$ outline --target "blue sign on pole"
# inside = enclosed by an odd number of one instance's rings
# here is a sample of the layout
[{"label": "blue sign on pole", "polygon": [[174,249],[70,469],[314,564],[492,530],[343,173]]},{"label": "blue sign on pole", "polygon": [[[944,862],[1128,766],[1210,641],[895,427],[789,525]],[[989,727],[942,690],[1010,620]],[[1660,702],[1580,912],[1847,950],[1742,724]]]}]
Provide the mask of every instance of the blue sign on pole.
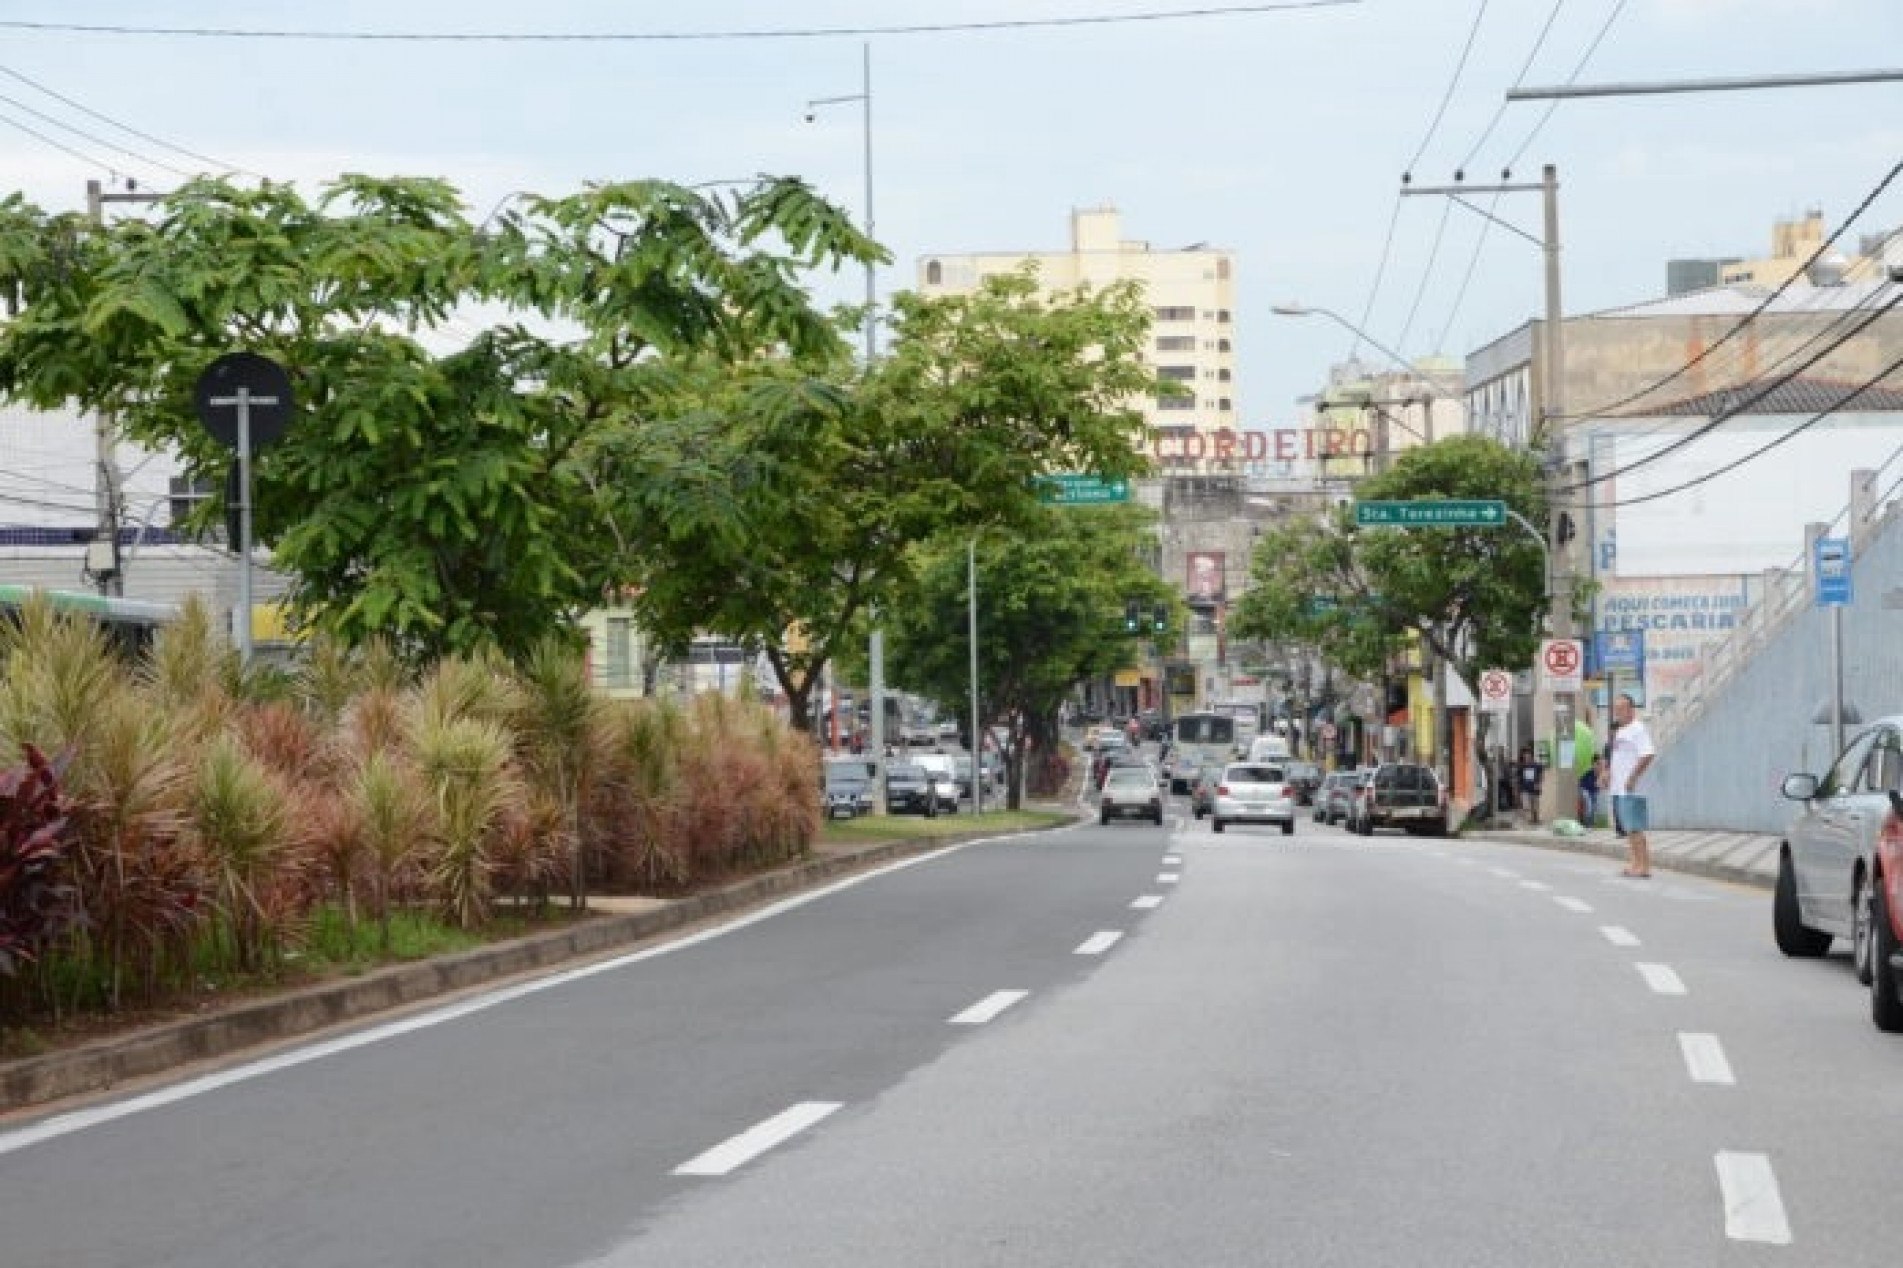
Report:
[{"label": "blue sign on pole", "polygon": [[1821,537],[1816,540],[1813,564],[1815,583],[1816,605],[1820,608],[1848,606],[1853,603],[1853,588],[1851,571],[1850,544],[1848,538],[1829,538]]},{"label": "blue sign on pole", "polygon": [[1645,653],[1643,629],[1603,630],[1595,641],[1598,652],[1598,667],[1601,672],[1626,671],[1642,677],[1644,672]]}]

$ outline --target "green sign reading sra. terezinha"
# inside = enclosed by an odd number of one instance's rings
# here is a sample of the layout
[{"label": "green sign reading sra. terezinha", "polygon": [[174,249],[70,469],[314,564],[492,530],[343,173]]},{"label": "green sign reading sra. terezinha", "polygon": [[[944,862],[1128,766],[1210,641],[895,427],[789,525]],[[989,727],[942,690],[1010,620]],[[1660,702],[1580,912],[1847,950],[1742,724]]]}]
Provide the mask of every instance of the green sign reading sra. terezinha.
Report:
[{"label": "green sign reading sra. terezinha", "polygon": [[1360,501],[1355,504],[1355,523],[1364,527],[1499,527],[1507,522],[1506,506],[1503,500],[1416,500],[1412,501]]},{"label": "green sign reading sra. terezinha", "polygon": [[1038,494],[1040,502],[1056,505],[1079,505],[1121,503],[1129,501],[1129,480],[1120,477],[1112,478],[1082,474],[1057,474],[1038,478]]}]

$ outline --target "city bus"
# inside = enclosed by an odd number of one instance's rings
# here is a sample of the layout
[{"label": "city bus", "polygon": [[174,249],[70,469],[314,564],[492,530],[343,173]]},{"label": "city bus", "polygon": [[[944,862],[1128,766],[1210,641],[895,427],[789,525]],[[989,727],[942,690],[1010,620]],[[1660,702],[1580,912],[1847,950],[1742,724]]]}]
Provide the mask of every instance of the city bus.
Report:
[{"label": "city bus", "polygon": [[1237,726],[1234,717],[1220,712],[1195,712],[1178,715],[1170,724],[1171,749],[1167,760],[1172,792],[1188,792],[1193,770],[1203,765],[1223,765],[1237,756]]},{"label": "city bus", "polygon": [[1261,710],[1258,704],[1251,702],[1223,702],[1211,704],[1208,711],[1231,717],[1235,722],[1235,746],[1238,753],[1246,753],[1261,731]]}]

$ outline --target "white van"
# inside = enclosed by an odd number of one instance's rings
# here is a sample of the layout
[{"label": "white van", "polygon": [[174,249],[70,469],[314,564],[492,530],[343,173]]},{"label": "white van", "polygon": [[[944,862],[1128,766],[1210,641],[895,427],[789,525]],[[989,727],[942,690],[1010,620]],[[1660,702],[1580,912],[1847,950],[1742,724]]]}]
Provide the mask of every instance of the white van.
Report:
[{"label": "white van", "polygon": [[1289,740],[1284,736],[1272,734],[1258,736],[1250,742],[1246,759],[1251,762],[1278,761],[1290,760],[1292,754]]}]

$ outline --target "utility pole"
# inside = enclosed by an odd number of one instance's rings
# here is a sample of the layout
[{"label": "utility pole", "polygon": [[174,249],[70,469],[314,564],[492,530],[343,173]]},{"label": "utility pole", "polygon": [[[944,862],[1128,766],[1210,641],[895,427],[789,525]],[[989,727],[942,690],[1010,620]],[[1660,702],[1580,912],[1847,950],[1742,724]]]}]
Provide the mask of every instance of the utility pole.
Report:
[{"label": "utility pole", "polygon": [[[116,451],[115,419],[110,409],[98,409],[94,418],[96,527],[92,550],[88,550],[87,567],[101,595],[120,596],[125,592],[118,543],[119,530],[118,515],[121,493]],[[104,228],[106,203],[154,203],[165,195],[134,191],[110,192],[96,179],[86,183],[87,214],[94,227]]]}]

